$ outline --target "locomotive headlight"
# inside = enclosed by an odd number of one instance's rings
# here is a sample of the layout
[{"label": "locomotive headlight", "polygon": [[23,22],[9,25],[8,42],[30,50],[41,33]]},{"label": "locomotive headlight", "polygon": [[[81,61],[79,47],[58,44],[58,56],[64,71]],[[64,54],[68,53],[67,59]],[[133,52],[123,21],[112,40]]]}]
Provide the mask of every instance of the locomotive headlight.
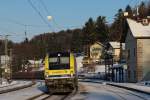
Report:
[{"label": "locomotive headlight", "polygon": [[49,76],[50,75],[45,75],[45,78],[48,78]]},{"label": "locomotive headlight", "polygon": [[73,71],[70,72],[72,78],[73,75]]},{"label": "locomotive headlight", "polygon": [[49,73],[47,72],[45,72],[45,76],[48,77],[49,75]]},{"label": "locomotive headlight", "polygon": [[71,73],[71,77],[73,77],[73,73]]}]

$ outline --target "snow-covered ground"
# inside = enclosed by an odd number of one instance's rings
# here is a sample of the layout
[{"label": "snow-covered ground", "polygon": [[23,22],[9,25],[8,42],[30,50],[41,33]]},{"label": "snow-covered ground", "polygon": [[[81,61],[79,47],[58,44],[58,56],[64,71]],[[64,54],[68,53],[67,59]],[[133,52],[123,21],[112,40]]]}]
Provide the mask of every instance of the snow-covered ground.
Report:
[{"label": "snow-covered ground", "polygon": [[6,82],[0,85],[0,92],[7,90],[8,90],[19,87],[26,86],[32,84],[32,81],[13,81],[9,84]]},{"label": "snow-covered ground", "polygon": [[13,81],[10,83],[9,83],[6,81],[2,81],[0,85],[0,89],[1,88],[14,85],[18,83],[18,81]]},{"label": "snow-covered ground", "polygon": [[112,84],[120,86],[134,89],[138,90],[149,93],[150,95],[150,87],[146,86],[143,85],[143,86],[139,84],[131,83],[109,83]]},{"label": "snow-covered ground", "polygon": [[26,88],[15,91],[2,94],[0,94],[0,100],[27,100],[29,98],[42,93],[45,92],[46,92],[46,88],[44,84],[45,83],[40,81],[38,82],[34,85],[31,87]]},{"label": "snow-covered ground", "polygon": [[144,94],[131,91],[124,89],[119,88],[106,85],[97,83],[93,83],[81,82],[80,84],[84,86],[85,90],[84,92],[81,91],[76,95],[69,100],[150,100],[150,95],[148,95]]}]

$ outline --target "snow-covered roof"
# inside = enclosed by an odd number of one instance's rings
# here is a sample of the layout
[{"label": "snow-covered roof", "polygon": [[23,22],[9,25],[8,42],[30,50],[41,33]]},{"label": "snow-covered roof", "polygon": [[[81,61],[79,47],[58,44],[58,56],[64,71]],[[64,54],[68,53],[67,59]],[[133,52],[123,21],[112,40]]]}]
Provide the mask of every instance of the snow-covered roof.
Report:
[{"label": "snow-covered roof", "polygon": [[127,22],[132,33],[134,37],[150,37],[150,24],[148,25],[144,25],[140,22],[134,21],[136,20],[128,19],[127,18]]},{"label": "snow-covered roof", "polygon": [[118,42],[109,42],[112,47],[115,48],[120,48],[120,43]]},{"label": "snow-covered roof", "polygon": [[97,44],[103,46],[105,46],[100,42],[96,41],[96,42],[91,45],[91,46]]}]

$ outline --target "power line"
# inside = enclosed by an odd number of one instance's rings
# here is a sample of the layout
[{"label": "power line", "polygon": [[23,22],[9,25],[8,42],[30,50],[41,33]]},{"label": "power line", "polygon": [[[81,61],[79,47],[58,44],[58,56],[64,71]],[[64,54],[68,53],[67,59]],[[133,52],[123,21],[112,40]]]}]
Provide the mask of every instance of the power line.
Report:
[{"label": "power line", "polygon": [[136,0],[135,5],[138,6],[140,4],[141,0]]},{"label": "power line", "polygon": [[45,10],[47,13],[47,14],[51,14],[48,10],[45,4],[42,0],[38,0],[43,6]]},{"label": "power line", "polygon": [[31,6],[38,14],[41,18],[45,24],[47,24],[49,28],[51,28],[50,24],[47,22],[40,12],[33,4],[31,1],[32,0],[28,0],[28,1]]},{"label": "power line", "polygon": [[34,28],[38,27],[37,28],[47,27],[47,25],[39,25],[35,24],[37,25],[33,24],[28,24],[17,21],[13,19],[5,18],[0,18],[3,19],[8,22],[11,23],[19,25],[25,27],[25,26],[30,27],[36,27]]},{"label": "power line", "polygon": [[130,0],[128,4],[132,4],[130,3],[137,1],[135,0]]},{"label": "power line", "polygon": [[[52,15],[47,8],[45,4],[42,0],[38,0],[42,5],[45,10],[48,16],[49,14]],[[62,27],[56,22],[55,18],[54,17],[53,20],[52,20],[57,27],[60,28],[64,28]]]},{"label": "power line", "polygon": [[46,25],[39,25],[27,24],[16,21],[11,19],[7,19],[8,21],[14,24],[21,25],[19,26],[23,26],[26,27],[24,26],[37,27],[46,27]]}]

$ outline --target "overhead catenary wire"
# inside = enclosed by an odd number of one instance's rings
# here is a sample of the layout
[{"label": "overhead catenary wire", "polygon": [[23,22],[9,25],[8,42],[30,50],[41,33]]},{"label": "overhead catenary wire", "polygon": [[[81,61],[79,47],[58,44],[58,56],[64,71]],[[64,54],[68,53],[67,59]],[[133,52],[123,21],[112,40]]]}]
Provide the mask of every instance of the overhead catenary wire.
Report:
[{"label": "overhead catenary wire", "polygon": [[128,4],[130,5],[131,4],[137,1],[138,0],[130,0]]},{"label": "overhead catenary wire", "polygon": [[[28,27],[32,27],[36,28],[39,27],[37,28],[43,27],[47,27],[47,25],[35,25],[22,23],[18,21],[10,19],[7,19],[8,22],[11,23],[19,25],[24,27],[25,31],[24,33],[18,34],[14,32],[8,31],[8,29],[2,28],[0,28],[0,30],[5,31],[5,33],[9,33],[13,34],[13,36],[23,35],[24,34],[26,40],[27,38],[27,31]],[[5,19],[6,21],[6,18]]]},{"label": "overhead catenary wire", "polygon": [[[48,9],[46,5],[43,0],[38,0],[38,1],[43,7],[47,15],[47,16],[52,15],[53,19],[52,17],[53,20],[52,21],[59,30],[64,30],[64,28],[70,29],[68,28],[70,27],[66,27],[59,25],[61,24],[58,24],[55,17],[53,17],[53,15]],[[69,28],[74,28],[76,26],[72,26]]]},{"label": "overhead catenary wire", "polygon": [[148,2],[150,0],[135,0],[134,4],[135,6],[139,6],[141,2]]},{"label": "overhead catenary wire", "polygon": [[31,6],[38,14],[44,23],[48,25],[49,28],[51,28],[51,26],[45,19],[38,9],[37,10],[36,5],[35,7],[31,0],[28,0],[28,1]]},{"label": "overhead catenary wire", "polygon": [[20,25],[25,27],[26,26],[30,27],[34,27],[37,28],[35,27],[39,28],[43,27],[47,27],[47,25],[38,25],[30,24],[22,23],[18,21],[10,19],[7,19],[9,22],[15,24]]},{"label": "overhead catenary wire", "polygon": [[48,10],[45,4],[42,0],[38,0],[42,5],[47,13],[47,14],[51,14]]},{"label": "overhead catenary wire", "polygon": [[[47,7],[43,1],[44,0],[38,0],[39,2],[43,7],[47,14],[48,16],[49,14],[52,15],[49,11]],[[57,27],[61,29],[63,29],[63,27],[58,24],[55,19],[54,17],[53,20],[52,20],[56,26]]]},{"label": "overhead catenary wire", "polygon": [[139,6],[139,5],[142,0],[136,0],[135,5],[135,6]]}]

